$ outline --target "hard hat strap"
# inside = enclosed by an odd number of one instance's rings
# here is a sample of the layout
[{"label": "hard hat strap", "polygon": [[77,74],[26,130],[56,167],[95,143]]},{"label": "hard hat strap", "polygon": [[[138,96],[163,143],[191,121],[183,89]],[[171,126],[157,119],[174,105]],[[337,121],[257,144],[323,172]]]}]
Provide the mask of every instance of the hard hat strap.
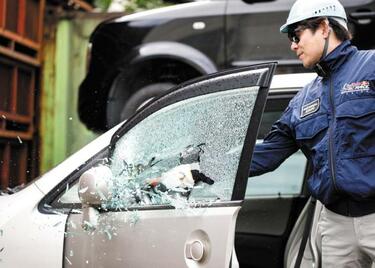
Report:
[{"label": "hard hat strap", "polygon": [[328,78],[330,73],[330,68],[325,64],[323,60],[326,56],[328,51],[329,41],[329,39],[331,31],[329,31],[328,34],[327,39],[326,37],[325,42],[321,57],[319,61],[314,67],[314,71],[320,76],[324,78]]},{"label": "hard hat strap", "polygon": [[320,59],[320,61],[324,59],[322,58],[325,58],[327,54],[329,43],[329,39],[331,31],[329,30],[327,38],[326,38],[323,50],[322,55]]}]

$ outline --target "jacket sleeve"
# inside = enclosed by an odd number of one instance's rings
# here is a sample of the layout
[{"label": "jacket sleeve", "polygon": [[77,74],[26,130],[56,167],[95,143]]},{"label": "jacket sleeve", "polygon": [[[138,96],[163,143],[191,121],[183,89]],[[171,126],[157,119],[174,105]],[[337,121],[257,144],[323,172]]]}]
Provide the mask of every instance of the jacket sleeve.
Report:
[{"label": "jacket sleeve", "polygon": [[289,105],[281,117],[278,121],[274,123],[270,131],[264,139],[262,143],[256,144],[253,155],[250,170],[250,177],[255,176],[261,175],[261,174],[275,170],[280,164],[292,154],[298,150],[298,147],[295,140],[295,136],[292,129],[290,121],[293,109]]}]

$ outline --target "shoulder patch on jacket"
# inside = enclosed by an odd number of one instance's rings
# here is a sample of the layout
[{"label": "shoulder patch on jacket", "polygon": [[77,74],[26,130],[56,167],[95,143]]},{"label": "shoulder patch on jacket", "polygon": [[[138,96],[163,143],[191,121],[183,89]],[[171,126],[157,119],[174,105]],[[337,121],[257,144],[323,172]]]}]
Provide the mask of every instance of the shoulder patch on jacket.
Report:
[{"label": "shoulder patch on jacket", "polygon": [[320,107],[320,98],[319,98],[315,100],[302,106],[300,117],[301,118],[305,117],[318,111]]}]

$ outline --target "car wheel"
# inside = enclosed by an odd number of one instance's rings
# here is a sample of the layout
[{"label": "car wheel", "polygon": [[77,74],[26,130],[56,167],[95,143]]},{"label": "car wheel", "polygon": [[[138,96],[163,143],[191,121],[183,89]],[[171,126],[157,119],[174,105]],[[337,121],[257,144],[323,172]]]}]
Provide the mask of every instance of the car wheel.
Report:
[{"label": "car wheel", "polygon": [[177,84],[167,82],[161,83],[156,83],[145,86],[136,91],[128,100],[123,108],[121,112],[121,120],[127,119],[134,114],[137,110],[141,108],[153,99],[162,95],[168,90]]},{"label": "car wheel", "polygon": [[[145,85],[134,91],[134,93],[129,96],[129,92],[121,92],[124,87],[118,88],[114,90],[115,94],[111,94],[108,99],[107,112],[107,124],[109,128],[114,126],[117,124],[133,115],[136,111],[154,98],[160,96],[164,93],[169,89],[175,86],[177,84],[170,82],[156,82],[151,84]],[[116,86],[117,82],[113,85]]]}]

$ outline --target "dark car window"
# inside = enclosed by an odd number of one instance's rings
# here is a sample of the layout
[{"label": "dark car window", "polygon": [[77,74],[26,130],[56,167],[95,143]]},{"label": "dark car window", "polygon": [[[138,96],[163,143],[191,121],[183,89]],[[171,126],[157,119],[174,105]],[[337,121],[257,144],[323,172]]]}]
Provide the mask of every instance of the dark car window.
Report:
[{"label": "dark car window", "polygon": [[[301,151],[298,151],[291,156],[273,172],[269,172],[263,175],[249,178],[246,191],[246,198],[262,197],[267,196],[267,197],[284,196],[293,196],[301,194],[303,184],[304,176],[307,160]],[[272,124],[278,120],[286,107],[289,99],[285,98],[282,98],[276,99],[267,102],[266,110],[262,117],[262,121],[258,135],[258,140],[256,141],[260,143],[271,128]]]},{"label": "dark car window", "polygon": [[228,63],[233,66],[244,66],[256,61],[269,60],[290,60],[295,61],[295,55],[289,50],[289,40],[279,33],[280,26],[285,22],[288,12],[294,1],[295,0],[278,0],[265,2],[247,3],[247,1],[239,0],[241,1],[228,1],[227,20],[227,24],[228,56]]}]

